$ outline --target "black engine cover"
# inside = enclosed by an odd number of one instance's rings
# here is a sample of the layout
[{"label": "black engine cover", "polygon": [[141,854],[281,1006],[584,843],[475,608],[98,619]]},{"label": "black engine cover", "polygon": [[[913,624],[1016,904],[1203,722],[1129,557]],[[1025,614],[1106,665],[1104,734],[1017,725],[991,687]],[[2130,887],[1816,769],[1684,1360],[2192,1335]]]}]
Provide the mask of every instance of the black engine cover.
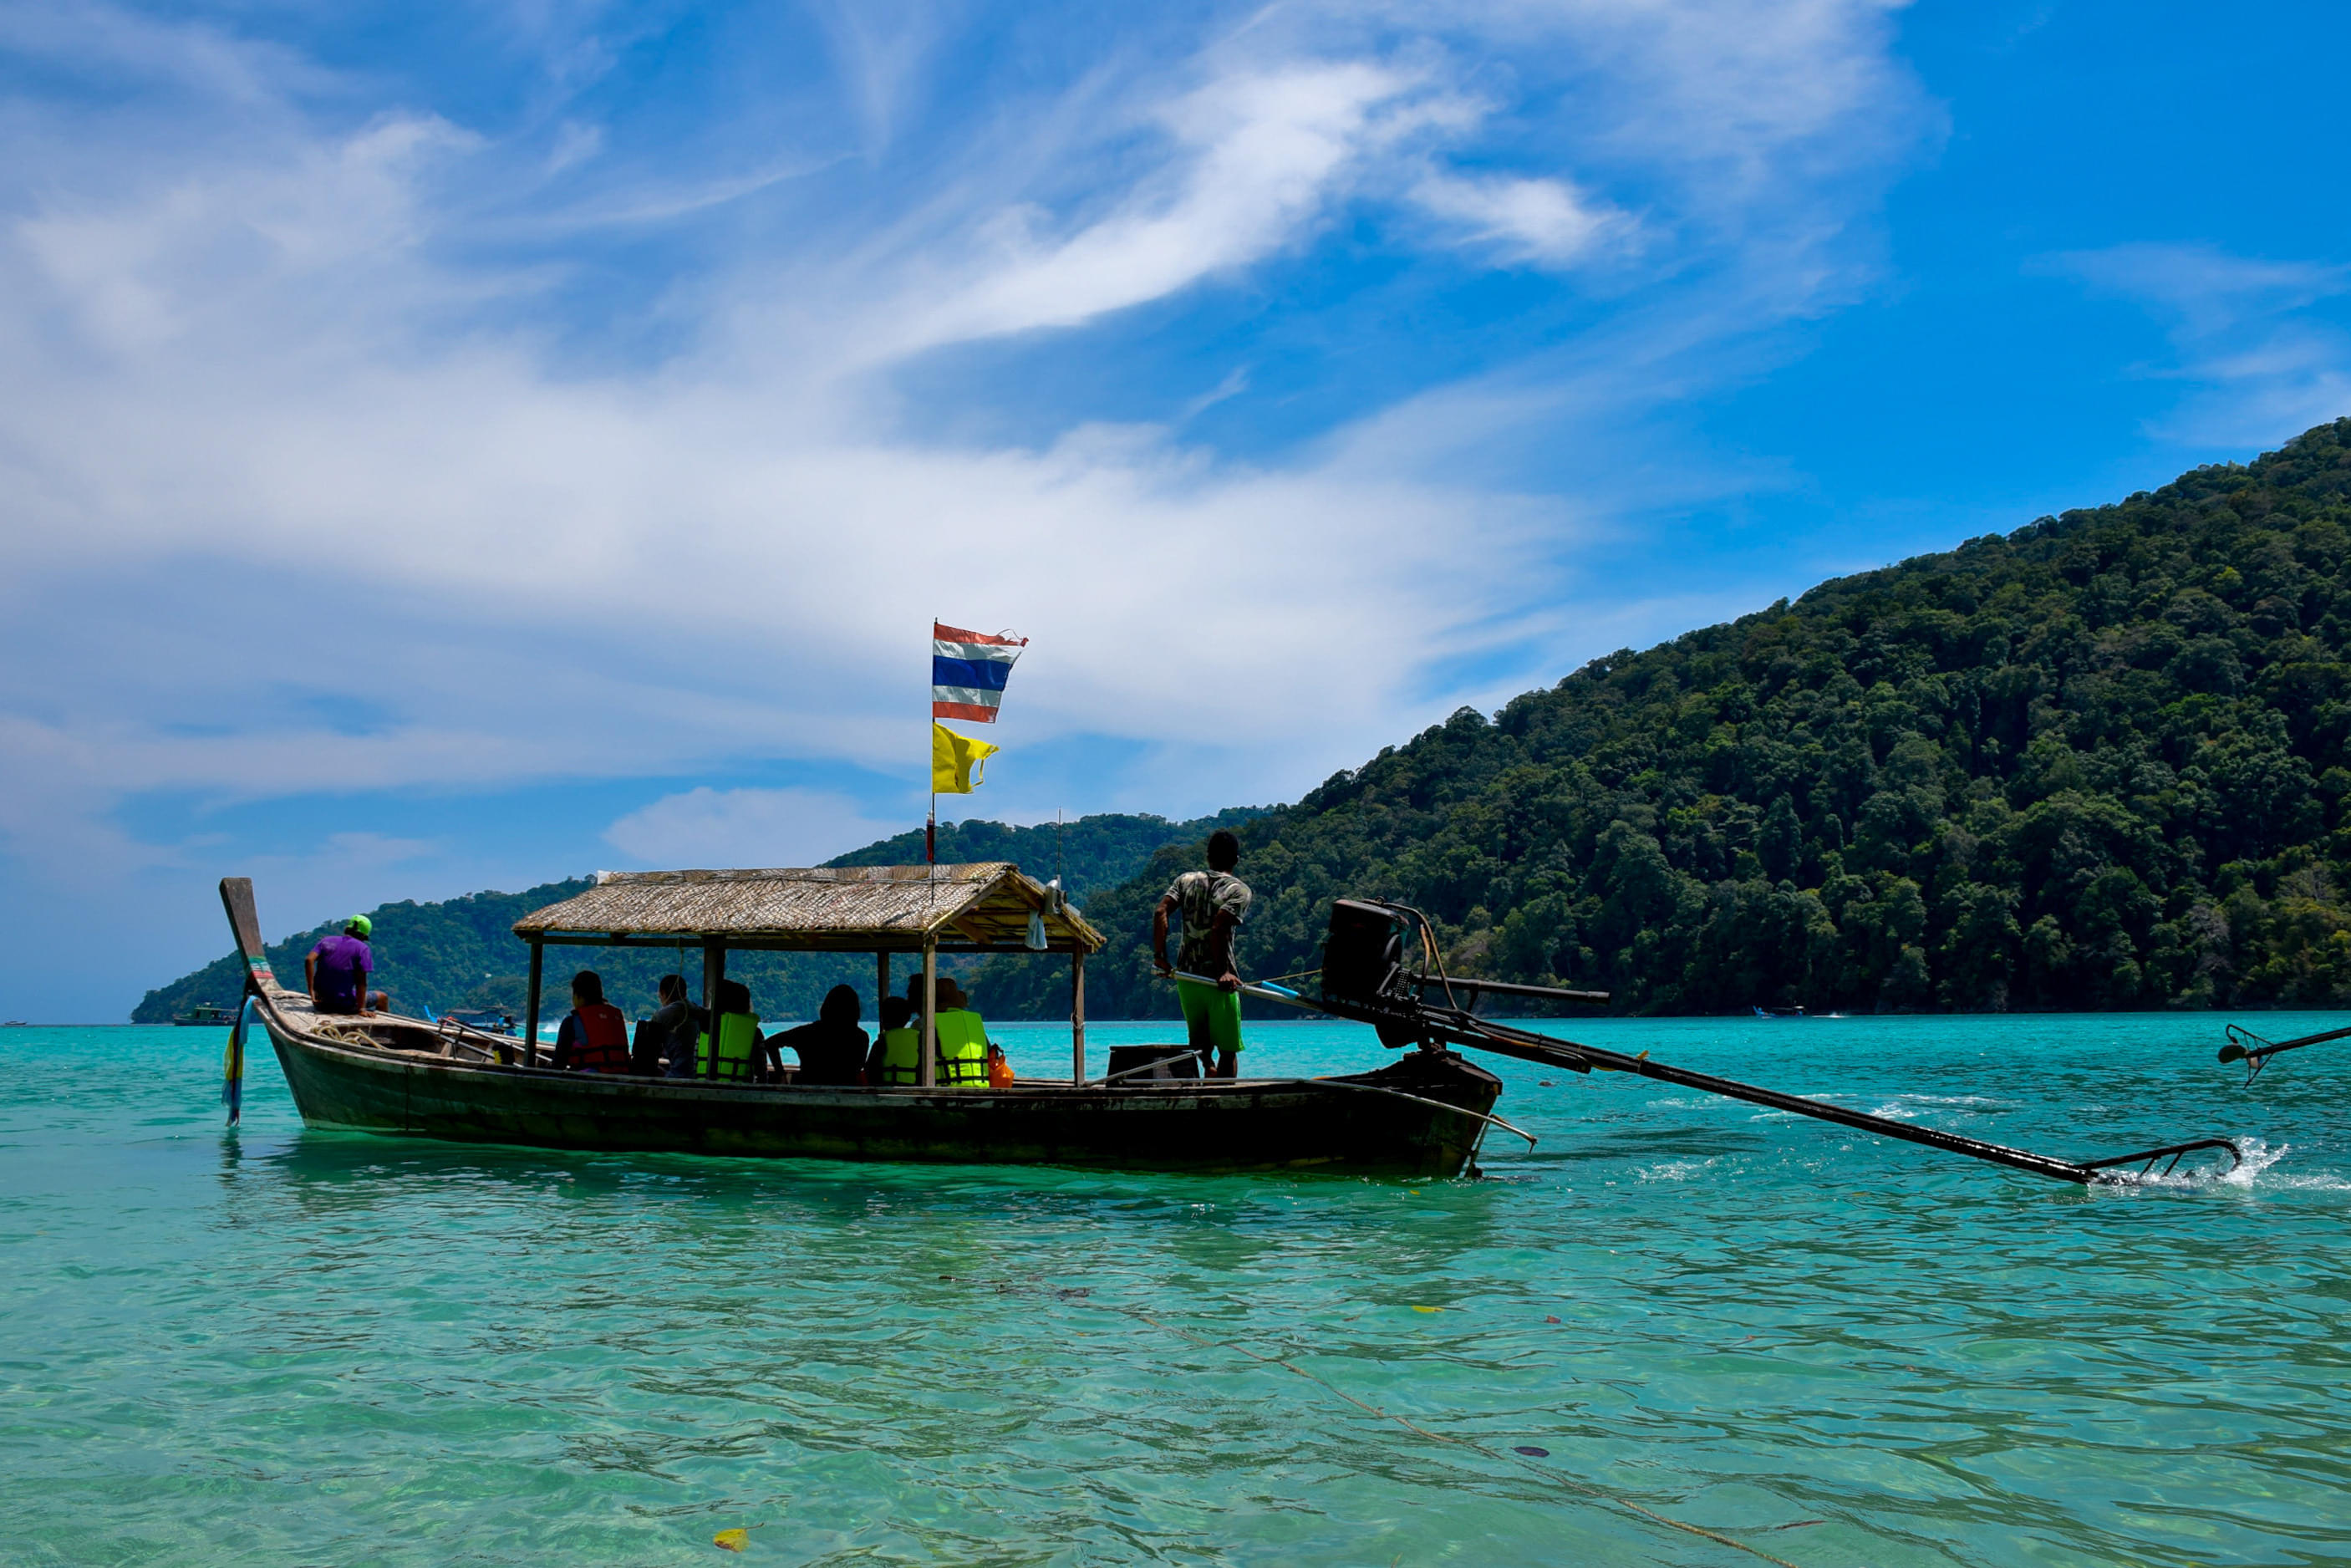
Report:
[{"label": "black engine cover", "polygon": [[1344,899],[1332,902],[1321,977],[1324,997],[1369,1006],[1411,999],[1402,977],[1404,938],[1402,917],[1387,906]]}]

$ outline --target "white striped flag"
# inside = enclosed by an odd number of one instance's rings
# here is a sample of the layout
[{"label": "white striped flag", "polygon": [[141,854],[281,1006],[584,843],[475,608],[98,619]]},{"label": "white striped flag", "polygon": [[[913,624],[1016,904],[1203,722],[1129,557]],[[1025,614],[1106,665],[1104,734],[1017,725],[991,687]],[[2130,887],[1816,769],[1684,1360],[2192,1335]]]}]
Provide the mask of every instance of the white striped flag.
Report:
[{"label": "white striped flag", "polygon": [[1029,641],[1005,633],[989,636],[935,622],[933,706],[934,719],[953,718],[979,723],[994,723],[1010,670]]}]

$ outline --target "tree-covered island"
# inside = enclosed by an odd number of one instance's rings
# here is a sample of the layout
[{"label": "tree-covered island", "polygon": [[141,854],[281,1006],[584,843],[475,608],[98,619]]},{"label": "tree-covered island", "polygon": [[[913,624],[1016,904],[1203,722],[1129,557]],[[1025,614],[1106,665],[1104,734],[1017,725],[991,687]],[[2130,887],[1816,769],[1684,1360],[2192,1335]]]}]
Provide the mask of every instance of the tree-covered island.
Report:
[{"label": "tree-covered island", "polygon": [[[1256,904],[1238,946],[1246,971],[1270,977],[1315,967],[1327,900],[1352,893],[1416,903],[1441,923],[1450,965],[1465,974],[1610,989],[1619,1011],[1720,1012],[1759,1004],[1858,1011],[2265,1007],[2351,1002],[2350,826],[2351,419],[2317,427],[2252,464],[2200,467],[2158,490],[1821,585],[1799,599],[1646,650],[1609,654],[1489,716],[1468,709],[1280,809],[1182,824],[1106,817],[1074,890],[1113,946],[1089,967],[1089,1010],[1098,1018],[1172,1016],[1173,996],[1148,971],[1149,908],[1211,827],[1238,822]],[[446,911],[464,926],[418,998],[452,1006],[518,972],[521,950],[500,924],[571,885],[376,912],[391,983],[437,946],[403,953],[404,912]],[[978,967],[975,998],[992,1017],[1061,1017],[1068,1003],[1061,967],[1009,958]],[[1010,858],[1043,877],[1040,831],[966,823],[942,858]],[[225,990],[207,970],[151,994],[136,1016],[156,1021],[189,1001],[233,997],[233,967]],[[776,974],[781,1011],[799,1011],[828,975]],[[918,860],[910,834],[837,862]]]}]

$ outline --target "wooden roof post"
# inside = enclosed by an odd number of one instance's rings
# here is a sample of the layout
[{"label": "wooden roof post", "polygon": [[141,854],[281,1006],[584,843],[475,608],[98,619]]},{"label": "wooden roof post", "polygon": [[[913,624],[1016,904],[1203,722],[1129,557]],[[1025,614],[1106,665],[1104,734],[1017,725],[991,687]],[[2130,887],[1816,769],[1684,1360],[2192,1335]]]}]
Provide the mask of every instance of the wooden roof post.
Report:
[{"label": "wooden roof post", "polygon": [[707,1035],[711,1044],[705,1055],[702,1076],[716,1077],[719,1056],[718,1040],[720,1030],[717,994],[725,975],[726,946],[723,938],[706,938],[705,945],[704,984],[704,1005],[707,1017]]},{"label": "wooden roof post", "polygon": [[1081,945],[1072,949],[1072,993],[1071,1016],[1073,1066],[1073,1083],[1081,1085],[1086,1078],[1085,1019],[1085,991],[1084,970],[1086,954]]},{"label": "wooden roof post", "polygon": [[527,1015],[521,1061],[526,1066],[537,1066],[537,1047],[540,1013],[543,959],[543,943],[532,939],[529,947]]},{"label": "wooden roof post", "polygon": [[919,1053],[918,1085],[926,1089],[935,1087],[936,1010],[936,938],[935,935],[925,935],[924,946],[922,1030]]},{"label": "wooden roof post", "polygon": [[882,1030],[881,1013],[883,1005],[890,996],[891,974],[890,953],[885,949],[876,951],[876,1009],[874,1017],[875,1040],[879,1040]]}]

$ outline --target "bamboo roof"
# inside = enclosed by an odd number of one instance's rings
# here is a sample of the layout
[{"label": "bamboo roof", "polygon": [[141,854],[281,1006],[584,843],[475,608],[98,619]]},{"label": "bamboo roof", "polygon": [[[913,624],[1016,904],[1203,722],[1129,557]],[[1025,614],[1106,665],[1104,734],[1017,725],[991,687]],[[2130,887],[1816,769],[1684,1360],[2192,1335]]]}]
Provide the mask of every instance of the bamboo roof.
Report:
[{"label": "bamboo roof", "polygon": [[786,950],[917,951],[932,939],[949,951],[1028,951],[1029,916],[1040,916],[1049,952],[1098,951],[1105,939],[1057,894],[1021,873],[1012,862],[951,865],[601,873],[591,889],[525,915],[512,929],[525,940],[579,945],[663,946],[716,938],[733,947]]}]

